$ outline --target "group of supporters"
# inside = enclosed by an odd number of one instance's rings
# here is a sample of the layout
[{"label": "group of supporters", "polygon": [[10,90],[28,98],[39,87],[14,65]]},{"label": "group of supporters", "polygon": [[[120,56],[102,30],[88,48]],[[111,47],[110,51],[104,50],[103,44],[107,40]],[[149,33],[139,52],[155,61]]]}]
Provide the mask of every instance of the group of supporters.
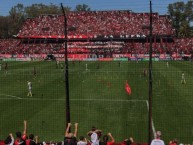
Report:
[{"label": "group of supporters", "polygon": [[[145,27],[149,26],[149,21],[150,13],[135,13],[131,11],[92,11],[88,12],[70,12],[67,14],[68,26],[68,38],[96,38],[100,37],[104,38],[118,36],[121,38],[145,37],[149,35],[149,29],[145,28]],[[19,38],[27,38],[29,42],[23,43],[23,39],[0,39],[0,54],[63,54],[65,50],[64,49],[64,43],[48,43],[46,38],[53,38],[57,40],[59,38],[63,38],[64,34],[64,15],[40,15],[40,16],[33,18],[26,19],[21,29],[16,36]],[[171,36],[171,37],[175,35],[175,30],[173,29],[171,20],[168,16],[164,15],[160,15],[157,13],[153,13],[153,35],[154,37],[152,49],[154,54],[158,53],[161,54],[167,53],[168,54],[172,54],[176,53],[183,54],[193,54],[193,38],[179,39],[174,38],[174,42],[168,42],[164,38],[159,41],[161,42],[156,42],[156,37],[159,36]],[[149,43],[148,38],[146,42],[118,42],[114,41],[106,43],[107,42],[68,42],[68,53],[71,54],[124,54],[128,53],[133,54],[145,54],[149,52],[150,43]],[[41,40],[35,41],[39,38],[45,38]],[[32,39],[28,39],[29,38],[34,38]]]},{"label": "group of supporters", "polygon": [[16,138],[14,139],[13,135],[11,132],[5,140],[4,139],[4,144],[7,145],[37,145],[38,141],[38,136],[33,137],[35,136],[33,134],[29,134],[29,136],[27,136],[27,122],[28,121],[24,120],[24,126],[23,135],[20,131],[16,132]]},{"label": "group of supporters", "polygon": [[[125,10],[121,11],[116,10],[114,11],[93,11],[71,12],[67,13],[68,35],[73,36],[91,37],[111,35],[149,35],[149,30],[142,28],[149,25],[149,21],[150,13],[137,13],[130,11]],[[31,18],[27,19],[24,24],[17,36],[21,37],[38,36],[55,36],[60,37],[64,35],[64,15],[40,15],[39,17]],[[171,20],[168,16],[164,15],[160,15],[157,13],[153,13],[153,35],[173,35],[176,31],[173,29]]]},{"label": "group of supporters", "polygon": [[[113,42],[72,42],[68,43],[68,53],[71,54],[129,54],[148,54],[149,51],[150,43],[142,43],[136,42],[132,43],[118,42]],[[7,40],[3,39],[0,39],[0,54],[9,54],[14,55],[23,54],[27,55],[32,54],[64,54],[65,50],[64,48],[64,44],[50,43],[27,43],[23,44],[21,40],[11,39]],[[184,54],[188,54],[188,55],[193,53],[193,39],[191,38],[188,38],[184,39],[174,39],[174,42],[170,43],[163,42],[161,43],[153,43],[152,47],[153,51],[153,54]]]},{"label": "group of supporters", "polygon": [[[161,134],[162,136],[161,131],[157,131],[154,135],[155,137],[151,142],[151,144],[149,145],[165,145],[164,141],[161,139]],[[172,139],[174,140],[169,141],[168,145],[178,145],[178,140],[176,139]],[[181,145],[183,145],[182,143]]]},{"label": "group of supporters", "polygon": [[[116,145],[115,140],[111,133],[108,133],[104,135],[102,134],[102,130],[98,129],[97,128],[93,126],[90,131],[89,130],[87,134],[89,137],[89,139],[88,139],[83,136],[79,136],[79,138],[77,137],[78,131],[78,123],[75,123],[74,126],[74,133],[70,131],[71,129],[72,124],[70,123],[68,123],[64,136],[64,140],[61,142],[56,143],[56,145]],[[38,142],[38,136],[34,136],[34,134],[29,134],[29,137],[27,134],[27,122],[28,121],[24,120],[24,128],[23,133],[19,132],[20,131],[16,132],[16,138],[14,139],[13,135],[11,132],[8,136],[4,141],[4,145],[47,145],[50,143],[42,142]],[[165,145],[164,141],[161,138],[161,131],[157,131],[154,135],[156,137],[152,140],[151,145]],[[118,144],[120,145],[136,145],[139,143],[135,143],[132,137],[128,138],[130,139],[126,139],[121,143]],[[173,139],[175,140],[170,141],[168,145],[178,145],[178,143],[177,139]]]},{"label": "group of supporters", "polygon": [[[58,145],[111,145],[115,144],[115,140],[111,133],[105,134],[107,135],[102,135],[102,130],[97,129],[96,127],[92,127],[91,129],[87,134],[90,138],[88,139],[83,136],[79,136],[79,138],[77,137],[78,129],[78,123],[75,123],[74,126],[75,128],[74,133],[70,132],[71,126],[73,124],[69,123],[68,123],[64,136],[64,140],[61,142],[55,143]],[[34,136],[34,134],[29,134],[29,137],[27,134],[27,122],[28,121],[24,120],[24,129],[22,134],[20,131],[16,132],[16,138],[14,138],[12,133],[10,133],[4,141],[4,145],[47,145],[50,143],[42,142],[38,142],[38,136]],[[135,144],[133,139],[132,137],[128,139],[125,139],[121,145],[133,145]]]},{"label": "group of supporters", "polygon": [[[91,138],[89,139],[85,138],[84,136],[80,136],[78,140],[77,137],[78,127],[78,123],[75,123],[74,126],[75,128],[74,133],[69,132],[70,128],[72,124],[70,123],[68,123],[68,125],[66,129],[64,140],[64,145],[113,145],[115,144],[115,140],[111,133],[110,132],[104,135],[102,134],[102,130],[98,129],[97,128],[93,126],[90,131],[87,132],[87,135]],[[132,137],[128,138],[130,139],[125,139],[121,145],[135,145],[134,141]]]}]

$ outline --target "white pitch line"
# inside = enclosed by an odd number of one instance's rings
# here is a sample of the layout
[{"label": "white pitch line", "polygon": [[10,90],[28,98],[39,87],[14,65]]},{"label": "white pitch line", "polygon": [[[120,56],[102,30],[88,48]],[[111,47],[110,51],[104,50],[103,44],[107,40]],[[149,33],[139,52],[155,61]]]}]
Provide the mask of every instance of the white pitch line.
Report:
[{"label": "white pitch line", "polygon": [[[151,118],[152,122],[151,121],[152,126],[152,130],[154,134],[154,138],[155,138],[156,132],[153,120],[153,118]],[[146,99],[146,102],[148,110],[149,112],[149,103]]]},{"label": "white pitch line", "polygon": [[0,96],[6,96],[18,99],[23,99],[21,98],[16,96],[4,94],[0,94]]},{"label": "white pitch line", "polygon": [[[144,102],[147,100],[124,100],[118,99],[114,100],[110,99],[70,99],[70,101],[99,101],[103,102],[101,101],[116,102]],[[38,98],[30,97],[26,98],[22,98],[15,96],[3,94],[0,94],[0,95],[4,96],[2,95],[7,96],[9,96],[13,98],[27,100],[42,101],[40,100],[47,101],[64,101],[67,99],[52,99],[40,98],[42,97]],[[0,100],[2,99],[6,100],[4,99],[10,99],[8,98],[0,98]]]},{"label": "white pitch line", "polygon": [[126,100],[118,99],[114,100],[110,99],[70,99],[73,101],[103,101],[116,102],[143,102],[147,100]]}]

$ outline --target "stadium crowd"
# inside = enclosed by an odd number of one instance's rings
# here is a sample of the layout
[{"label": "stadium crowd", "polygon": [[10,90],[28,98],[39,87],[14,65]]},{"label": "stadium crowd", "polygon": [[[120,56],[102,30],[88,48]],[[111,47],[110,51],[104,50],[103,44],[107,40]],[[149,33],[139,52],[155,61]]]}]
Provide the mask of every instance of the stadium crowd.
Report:
[{"label": "stadium crowd", "polygon": [[[0,141],[0,145],[147,145],[147,143],[138,143],[134,141],[133,137],[130,137],[125,139],[121,142],[120,143],[116,143],[114,138],[110,132],[106,134],[103,134],[103,131],[99,129],[98,129],[94,126],[92,127],[90,131],[87,132],[88,139],[82,135],[81,135],[78,137],[77,138],[78,132],[78,123],[75,123],[74,126],[74,132],[71,131],[71,128],[72,124],[70,123],[68,123],[66,129],[64,133],[64,137],[63,141],[55,142],[53,142],[39,141],[38,136],[34,136],[34,134],[29,134],[28,136],[27,129],[27,122],[28,121],[24,120],[24,127],[23,132],[17,131],[15,134],[15,139],[14,136],[11,132],[4,141]],[[151,145],[165,145],[164,141],[161,138],[161,131],[156,131],[154,135],[154,139],[152,140]],[[178,145],[178,140],[176,139],[172,139],[174,140],[169,141],[168,145]]]},{"label": "stadium crowd", "polygon": [[[67,14],[68,32],[68,36],[73,38],[74,37],[86,38],[90,37],[105,36],[112,36],[116,35],[123,36],[121,35],[134,36],[144,36],[149,35],[149,32],[145,27],[149,26],[149,17],[150,17],[149,13],[135,13],[131,11],[125,11],[100,11],[78,12],[70,12]],[[40,36],[49,38],[50,37],[56,37],[60,38],[60,37],[64,36],[64,15],[40,15],[39,17],[31,18],[27,19],[24,24],[22,28],[17,35],[19,37],[40,37]],[[174,35],[176,31],[172,28],[171,21],[168,16],[164,15],[160,15],[157,13],[153,13],[153,35]]]},{"label": "stadium crowd", "polygon": [[[148,54],[149,52],[149,47],[150,43],[145,43],[135,42],[131,43],[117,42],[69,42],[68,47],[68,53],[71,54],[101,54],[105,53],[116,54],[128,54],[126,53],[135,54]],[[33,54],[64,54],[65,50],[64,48],[64,44],[60,43],[59,44],[55,43],[22,43],[22,40],[14,39],[10,39],[6,40],[4,39],[0,39],[0,54],[28,54],[26,55]],[[170,43],[165,42],[159,43],[153,42],[153,53],[156,54],[169,54],[171,55],[176,53],[181,54],[185,54],[189,55],[193,53],[193,39],[191,38],[186,38],[181,39],[174,39],[174,42]]]},{"label": "stadium crowd", "polygon": [[64,140],[60,142],[50,143],[52,142],[40,141],[38,140],[38,136],[34,136],[34,134],[29,134],[28,136],[27,129],[27,122],[28,121],[24,120],[24,127],[23,132],[17,131],[15,134],[15,139],[14,136],[11,132],[4,141],[0,141],[0,145],[136,145],[136,144],[131,136],[129,139],[123,139],[125,140],[121,143],[115,143],[115,139],[114,138],[110,132],[104,135],[102,134],[102,130],[98,129],[97,128],[93,126],[90,131],[87,132],[89,139],[88,139],[83,136],[79,136],[79,140],[77,137],[78,131],[78,123],[75,123],[74,126],[74,132],[72,132],[70,131],[72,124],[70,123],[68,123],[66,130],[64,134]]},{"label": "stadium crowd", "polygon": [[[77,12],[70,12],[67,14],[68,26],[68,38],[94,38],[98,37],[107,38],[111,38],[115,37],[124,38],[140,37],[145,38],[149,35],[149,29],[146,27],[149,26],[149,13],[135,13],[131,11],[122,10],[124,11],[99,11]],[[17,33],[17,39],[0,39],[0,54],[6,54],[15,55],[22,54],[26,55],[35,54],[63,54],[65,51],[64,44],[55,42],[56,43],[48,43],[47,39],[43,39],[37,42],[36,39],[41,38],[64,38],[64,15],[41,15],[34,18],[28,18],[23,25],[21,30]],[[120,42],[113,41],[109,42],[68,42],[68,54],[95,54],[97,55],[104,54],[109,57],[112,57],[112,54],[148,54],[149,50],[150,42]],[[192,51],[193,39],[191,38],[187,38],[177,39],[173,37],[174,41],[172,42],[166,42],[161,37],[160,42],[153,41],[153,54],[167,54],[171,55],[178,54],[184,54],[188,55],[192,54],[193,50]],[[154,37],[159,36],[175,36],[175,31],[172,26],[170,17],[166,15],[160,15],[157,13],[153,13],[153,33]],[[28,42],[23,43],[23,38],[27,38]]]}]

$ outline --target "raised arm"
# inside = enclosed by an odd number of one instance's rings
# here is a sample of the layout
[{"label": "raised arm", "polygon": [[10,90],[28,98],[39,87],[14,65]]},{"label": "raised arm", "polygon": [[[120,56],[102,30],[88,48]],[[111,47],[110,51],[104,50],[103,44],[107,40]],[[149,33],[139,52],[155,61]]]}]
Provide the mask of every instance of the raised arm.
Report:
[{"label": "raised arm", "polygon": [[111,133],[106,134],[110,137],[111,141],[111,142],[115,142],[115,140]]},{"label": "raised arm", "polygon": [[38,141],[38,136],[35,136],[35,142],[37,145]]},{"label": "raised arm", "polygon": [[71,123],[68,123],[68,125],[66,129],[65,136],[66,138],[68,136],[69,130],[71,126]]},{"label": "raised arm", "polygon": [[96,129],[98,130],[93,131],[96,133],[102,133],[102,130]]},{"label": "raised arm", "polygon": [[86,133],[88,134],[86,135],[90,136],[92,136],[90,135],[94,132],[90,131]]},{"label": "raised arm", "polygon": [[75,123],[74,126],[75,126],[74,137],[76,137],[78,132],[78,123]]},{"label": "raised arm", "polygon": [[84,138],[84,140],[86,143],[87,145],[89,141],[88,142],[87,138]]},{"label": "raised arm", "polygon": [[131,143],[134,143],[134,140],[131,136],[130,139]]},{"label": "raised arm", "polygon": [[11,137],[11,141],[10,145],[13,145],[14,143],[14,138],[11,132],[9,135]]},{"label": "raised arm", "polygon": [[23,135],[26,135],[27,133],[27,122],[28,121],[24,120],[24,126]]}]

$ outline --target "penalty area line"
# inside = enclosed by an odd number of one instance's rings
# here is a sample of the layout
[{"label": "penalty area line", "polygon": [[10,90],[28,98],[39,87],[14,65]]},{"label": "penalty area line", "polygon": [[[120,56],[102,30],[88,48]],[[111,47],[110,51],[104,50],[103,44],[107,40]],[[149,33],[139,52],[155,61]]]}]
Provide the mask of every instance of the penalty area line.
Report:
[{"label": "penalty area line", "polygon": [[[156,132],[155,126],[154,125],[153,118],[151,118],[151,120],[152,130],[154,134],[154,138],[155,138]],[[146,102],[148,110],[149,112],[149,103],[147,99]]]},{"label": "penalty area line", "polygon": [[118,99],[114,100],[110,99],[69,99],[72,101],[103,101],[116,102],[144,102],[147,100],[126,100]]},{"label": "penalty area line", "polygon": [[[70,99],[70,101],[94,101],[109,102],[146,102],[146,100],[126,100],[118,99],[114,100],[110,99]],[[14,99],[18,99],[27,100],[42,101],[40,100],[45,101],[66,101],[66,99],[60,99],[62,98],[56,99],[43,98],[41,97],[39,98],[35,97],[37,98],[32,97],[26,98],[27,97],[23,98],[22,98],[15,96],[3,94],[0,94],[0,96],[8,96],[13,98]],[[3,99],[12,99],[10,98],[0,98],[0,100]]]},{"label": "penalty area line", "polygon": [[0,96],[5,96],[18,99],[23,99],[21,98],[16,96],[4,94],[0,94]]}]

